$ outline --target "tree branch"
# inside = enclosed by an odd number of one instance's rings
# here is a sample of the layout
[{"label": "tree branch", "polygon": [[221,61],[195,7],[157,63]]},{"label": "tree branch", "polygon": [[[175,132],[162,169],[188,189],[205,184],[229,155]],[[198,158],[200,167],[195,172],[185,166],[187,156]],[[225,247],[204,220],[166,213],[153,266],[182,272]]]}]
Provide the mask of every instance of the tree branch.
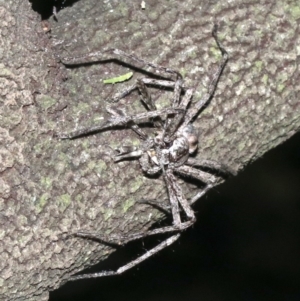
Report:
[{"label": "tree branch", "polygon": [[[113,249],[97,243],[77,238],[62,239],[62,235],[79,230],[96,231],[105,235],[145,231],[162,216],[156,209],[135,203],[146,196],[167,203],[166,188],[161,178],[148,178],[143,175],[137,161],[114,163],[112,159],[113,148],[140,142],[129,130],[113,130],[70,141],[60,141],[53,136],[57,132],[67,132],[79,126],[88,126],[107,119],[105,100],[129,84],[105,85],[101,80],[134,71],[133,81],[144,74],[140,70],[114,61],[66,69],[55,57],[79,56],[91,52],[119,48],[149,61],[179,70],[185,79],[185,84],[196,89],[193,101],[197,101],[206,91],[220,60],[220,56],[211,34],[213,23],[220,23],[220,38],[230,57],[212,101],[194,123],[200,133],[199,158],[218,161],[238,171],[293,135],[300,128],[299,107],[299,72],[297,66],[299,36],[296,31],[298,16],[293,8],[278,1],[271,4],[264,2],[245,4],[241,1],[221,2],[205,4],[198,0],[176,1],[146,1],[146,9],[142,10],[139,2],[113,1],[103,3],[97,0],[80,1],[58,13],[58,22],[41,23],[26,1],[0,1],[1,25],[1,58],[0,79],[1,83],[0,122],[1,159],[0,166],[1,241],[0,294],[2,300],[47,300],[47,290],[57,288],[62,281],[87,266],[104,259]],[[130,113],[144,111],[136,92],[118,103]],[[152,90],[156,103],[160,105],[168,103],[171,97],[171,91]],[[182,183],[186,195],[190,197],[198,191],[196,185]]]}]

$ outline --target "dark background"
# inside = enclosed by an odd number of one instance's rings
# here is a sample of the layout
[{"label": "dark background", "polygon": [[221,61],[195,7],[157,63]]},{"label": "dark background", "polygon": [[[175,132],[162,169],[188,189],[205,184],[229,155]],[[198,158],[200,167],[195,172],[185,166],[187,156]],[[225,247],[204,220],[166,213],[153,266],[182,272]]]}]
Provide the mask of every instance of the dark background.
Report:
[{"label": "dark background", "polygon": [[[194,227],[183,233],[179,241],[150,259],[122,275],[98,279],[83,280],[66,284],[60,289],[51,293],[50,301],[90,301],[103,300],[118,301],[183,300],[224,301],[277,300],[300,301],[300,132],[285,143],[268,153],[261,159],[249,166],[236,177],[229,180],[209,193],[206,197],[198,201],[194,208],[197,213],[197,221]],[[153,237],[154,241],[135,242],[115,252],[108,261],[95,267],[91,271],[98,271],[117,268],[135,258],[161,239]]]},{"label": "dark background", "polygon": [[[300,134],[297,134],[287,142],[266,154],[263,158],[248,167],[236,177],[215,189],[197,203],[194,208],[197,213],[197,222],[194,227],[183,233],[179,241],[147,261],[119,276],[96,279],[84,280],[66,284],[60,289],[51,293],[49,301],[94,301],[99,300],[122,301],[178,300],[227,301],[277,300],[300,301],[300,150]],[[88,272],[117,268],[143,253],[163,238],[153,238],[145,241],[132,243],[114,253],[106,262],[95,267]],[[54,4],[58,11],[65,6],[71,5],[78,0],[50,0],[46,1],[32,0],[33,9],[39,12],[43,19],[50,18]]]}]

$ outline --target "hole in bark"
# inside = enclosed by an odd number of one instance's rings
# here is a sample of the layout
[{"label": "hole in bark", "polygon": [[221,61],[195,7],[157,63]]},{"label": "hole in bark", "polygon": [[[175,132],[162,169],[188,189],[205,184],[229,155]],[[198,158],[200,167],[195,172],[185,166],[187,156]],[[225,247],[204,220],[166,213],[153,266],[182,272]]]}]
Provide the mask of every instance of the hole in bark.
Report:
[{"label": "hole in bark", "polygon": [[29,0],[32,5],[32,9],[40,14],[43,21],[44,20],[49,19],[53,14],[53,12],[55,9],[57,14],[58,12],[66,7],[72,6],[74,3],[80,1],[78,0],[49,0],[45,1],[37,0]]}]

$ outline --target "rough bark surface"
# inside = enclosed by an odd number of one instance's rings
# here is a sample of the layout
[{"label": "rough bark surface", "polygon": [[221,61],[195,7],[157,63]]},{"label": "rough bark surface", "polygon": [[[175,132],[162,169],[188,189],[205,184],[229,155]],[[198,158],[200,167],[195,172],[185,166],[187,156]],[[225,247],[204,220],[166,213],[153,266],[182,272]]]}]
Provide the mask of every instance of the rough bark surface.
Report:
[{"label": "rough bark surface", "polygon": [[[0,1],[0,96],[0,230],[0,296],[0,300],[48,300],[48,291],[56,288],[72,274],[106,257],[113,249],[94,242],[75,238],[63,240],[60,235],[77,230],[94,230],[105,235],[136,232],[146,229],[161,216],[156,210],[143,205],[135,205],[136,201],[146,196],[168,201],[162,178],[149,179],[142,174],[137,161],[114,164],[112,160],[114,147],[140,142],[129,130],[108,131],[72,141],[59,141],[54,136],[55,132],[68,131],[80,126],[86,126],[100,122],[107,117],[105,100],[128,84],[104,85],[101,80],[126,73],[131,67],[114,61],[68,69],[58,62],[57,57],[79,56],[92,51],[100,51],[114,47],[133,53],[147,60],[178,69],[184,75],[187,85],[196,88],[194,102],[205,92],[220,59],[220,55],[211,36],[212,24],[219,23],[221,41],[231,56],[212,101],[195,122],[200,134],[198,157],[220,161],[238,171],[293,135],[300,128],[299,61],[299,31],[300,7],[297,1],[212,1],[208,3],[198,0],[177,1],[157,0],[146,0],[146,10],[141,10],[140,1],[106,1],[92,0],[80,1],[59,13],[58,21],[42,22],[26,0]],[[131,112],[144,111],[136,92],[118,104]],[[171,98],[171,91],[152,90],[159,106],[167,105]],[[196,192],[197,186],[182,184],[189,197]],[[143,75],[139,70],[135,70],[133,80]]]}]

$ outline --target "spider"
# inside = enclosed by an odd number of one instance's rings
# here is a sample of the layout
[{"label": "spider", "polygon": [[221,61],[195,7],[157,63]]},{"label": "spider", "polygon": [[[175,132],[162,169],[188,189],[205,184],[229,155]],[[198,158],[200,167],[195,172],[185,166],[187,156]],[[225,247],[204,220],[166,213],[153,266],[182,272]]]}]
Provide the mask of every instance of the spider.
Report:
[{"label": "spider", "polygon": [[[110,107],[106,108],[111,115],[110,119],[102,124],[64,134],[58,136],[62,139],[73,139],[87,134],[121,126],[130,127],[139,137],[141,144],[139,148],[128,146],[124,146],[118,149],[114,161],[138,158],[142,171],[147,175],[162,174],[167,188],[173,221],[172,225],[159,228],[142,233],[131,234],[125,237],[111,236],[110,240],[122,245],[130,241],[153,235],[167,233],[175,233],[155,247],[149,250],[143,255],[114,271],[104,271],[97,273],[71,276],[67,281],[121,274],[174,242],[179,238],[181,232],[195,223],[196,219],[191,205],[221,180],[217,172],[224,176],[233,175],[234,171],[220,163],[209,160],[199,160],[190,156],[197,152],[198,142],[198,134],[192,123],[200,111],[209,102],[213,95],[224,68],[228,60],[228,54],[219,41],[217,35],[217,24],[211,33],[222,55],[221,62],[210,84],[207,92],[202,99],[191,105],[190,104],[194,92],[193,88],[185,88],[183,78],[179,72],[171,68],[162,67],[116,49],[110,49],[111,52],[122,57],[131,59],[153,69],[157,72],[163,72],[174,76],[175,80],[144,78],[138,79],[135,84],[115,96],[112,101],[116,102],[134,90],[138,89],[147,112],[134,115],[127,115],[121,110],[115,110]],[[153,85],[174,89],[172,105],[167,108],[158,110],[147,89],[147,85]],[[175,175],[189,176],[206,184],[205,188],[200,191],[189,202],[185,197]],[[153,137],[149,135],[139,126],[139,121],[149,119],[157,129],[157,134]],[[74,234],[79,237],[96,239],[103,241],[103,237],[99,234],[80,231]],[[101,57],[102,52],[96,52],[79,58]],[[73,59],[68,57],[67,61]],[[149,201],[150,205],[154,203]]]}]

